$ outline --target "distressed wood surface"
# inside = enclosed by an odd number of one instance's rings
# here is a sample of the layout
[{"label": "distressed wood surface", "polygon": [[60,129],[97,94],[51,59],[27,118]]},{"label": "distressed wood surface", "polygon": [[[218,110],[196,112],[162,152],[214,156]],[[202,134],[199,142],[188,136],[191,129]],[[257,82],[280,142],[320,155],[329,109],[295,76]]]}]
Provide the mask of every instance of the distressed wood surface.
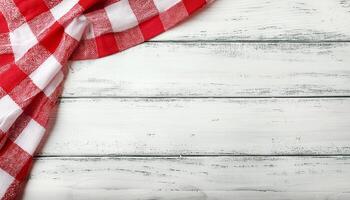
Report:
[{"label": "distressed wood surface", "polygon": [[348,23],[350,16],[350,0],[344,0],[268,0],[217,0],[210,8],[200,13],[192,19],[175,28],[176,31],[171,31],[164,33],[153,40],[223,40],[221,41],[233,40],[237,41],[242,40],[306,40],[310,41],[325,40],[350,40],[350,23]]},{"label": "distressed wood surface", "polygon": [[82,199],[86,200],[105,199],[197,199],[230,199],[251,200],[266,199],[341,200],[346,200],[350,198],[349,186],[350,182],[350,157],[201,157],[199,158],[52,158],[38,159],[31,175],[28,186],[25,191],[25,200],[43,200]]},{"label": "distressed wood surface", "polygon": [[[36,161],[23,198],[27,200],[98,199],[260,199],[328,199],[350,199],[350,33],[350,0],[267,0],[218,0],[209,9],[196,15],[186,22],[149,42],[116,55],[93,61],[73,62],[57,115],[57,119],[49,138]],[[182,154],[189,157],[175,157]]]},{"label": "distressed wood surface", "polygon": [[188,155],[209,154],[350,154],[350,98],[280,99],[229,99],[225,98],[219,99],[204,98],[192,99],[147,99],[143,98],[117,99],[65,99],[61,101],[55,126],[41,155],[106,155],[110,154],[125,155],[175,155],[184,154]]},{"label": "distressed wood surface", "polygon": [[336,96],[350,95],[350,43],[234,43],[191,43],[152,43],[144,44],[119,54],[96,60],[74,62],[71,67],[71,71],[66,83],[63,97],[74,97],[127,96],[146,97],[153,96],[160,97],[189,96],[193,97],[206,96],[220,97],[237,96]]}]

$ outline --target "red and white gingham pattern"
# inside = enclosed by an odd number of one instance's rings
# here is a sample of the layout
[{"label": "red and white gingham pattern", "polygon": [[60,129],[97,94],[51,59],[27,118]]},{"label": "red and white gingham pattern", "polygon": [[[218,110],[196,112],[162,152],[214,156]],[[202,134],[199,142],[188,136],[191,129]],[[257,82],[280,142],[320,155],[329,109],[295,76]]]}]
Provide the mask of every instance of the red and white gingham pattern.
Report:
[{"label": "red and white gingham pattern", "polygon": [[62,89],[62,83],[67,73],[67,60],[91,59],[106,56],[126,49],[143,42],[167,30],[186,18],[209,2],[209,0],[0,0],[0,199],[14,199],[19,194],[31,167],[33,156],[45,135],[50,114],[55,106]]}]

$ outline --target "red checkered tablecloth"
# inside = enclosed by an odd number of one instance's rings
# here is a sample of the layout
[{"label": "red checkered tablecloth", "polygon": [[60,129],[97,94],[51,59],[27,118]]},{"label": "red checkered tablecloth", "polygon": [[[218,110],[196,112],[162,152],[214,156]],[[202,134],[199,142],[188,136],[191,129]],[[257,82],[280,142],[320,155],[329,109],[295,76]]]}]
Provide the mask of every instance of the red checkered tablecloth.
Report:
[{"label": "red checkered tablecloth", "polygon": [[13,199],[19,196],[31,167],[33,158],[48,129],[48,119],[54,109],[58,98],[61,93],[63,81],[68,69],[67,64],[69,60],[75,60],[99,58],[121,51],[148,40],[157,35],[169,29],[207,4],[210,0],[0,0],[0,199]]}]

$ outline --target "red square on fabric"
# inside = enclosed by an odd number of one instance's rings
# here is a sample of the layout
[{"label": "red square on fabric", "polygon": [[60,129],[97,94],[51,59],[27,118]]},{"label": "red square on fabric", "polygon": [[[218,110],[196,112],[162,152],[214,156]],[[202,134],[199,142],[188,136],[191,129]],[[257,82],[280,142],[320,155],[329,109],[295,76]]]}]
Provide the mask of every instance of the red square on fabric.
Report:
[{"label": "red square on fabric", "polygon": [[183,3],[179,3],[167,10],[167,11],[160,14],[160,17],[162,21],[163,25],[166,30],[174,26],[181,21],[185,19],[188,15],[188,13]]},{"label": "red square on fabric", "polygon": [[[64,31],[62,39],[56,50],[53,55],[54,55],[58,62],[60,62],[62,66],[65,66],[65,65],[67,62],[72,53],[75,49],[79,42],[68,34],[67,35]],[[63,67],[64,70],[65,67]]]},{"label": "red square on fabric", "polygon": [[158,15],[158,10],[154,4],[154,0],[142,0],[144,1],[136,0],[129,0],[129,3],[136,17],[139,22],[142,22],[154,16]]},{"label": "red square on fabric", "polygon": [[98,37],[96,39],[97,48],[99,57],[101,57],[115,53],[119,51],[114,37],[113,33],[109,33]]},{"label": "red square on fabric", "polygon": [[0,13],[0,44],[1,48],[0,57],[0,66],[2,66],[9,63],[14,61],[14,57],[11,46],[8,26],[5,18],[1,12]]},{"label": "red square on fabric", "polygon": [[98,57],[96,43],[94,39],[90,39],[88,40],[84,40],[80,41],[80,42],[78,46],[74,51],[71,58],[75,60],[80,60],[90,58],[90,59]]},{"label": "red square on fabric", "polygon": [[19,60],[17,62],[18,67],[27,74],[31,74],[34,71],[51,55],[49,51],[41,45],[35,45],[33,48],[29,49],[29,51]]},{"label": "red square on fabric", "polygon": [[11,127],[8,131],[8,138],[12,140],[13,141],[17,140],[16,139],[20,134],[26,127],[32,118],[31,117],[27,115],[22,113]]},{"label": "red square on fabric", "polygon": [[[99,10],[103,10],[106,6],[106,1],[97,0],[97,2],[98,3],[94,3],[94,1],[96,2],[96,0],[87,0],[89,1],[84,0],[86,1],[80,1],[79,3],[82,8],[85,9],[84,13],[92,13]],[[93,6],[90,5],[94,4],[93,5]]]},{"label": "red square on fabric", "polygon": [[13,54],[0,54],[0,66],[1,66],[5,65],[14,61],[14,57]]},{"label": "red square on fabric", "polygon": [[31,78],[27,77],[19,84],[9,93],[10,97],[22,108],[23,108],[29,104],[32,100],[41,90],[32,82]]},{"label": "red square on fabric", "polygon": [[140,24],[139,26],[144,37],[145,41],[150,39],[156,36],[165,31],[162,23],[159,17],[160,16],[156,16]]},{"label": "red square on fabric", "polygon": [[15,3],[22,14],[28,21],[32,19],[38,15],[47,11],[49,11],[49,8],[48,8],[43,0],[14,0]]},{"label": "red square on fabric", "polygon": [[90,29],[93,35],[94,36],[88,36],[87,39],[90,39],[94,37],[100,36],[104,34],[113,32],[111,23],[110,22],[105,10],[103,9],[101,9],[85,15],[92,27],[92,30]]},{"label": "red square on fabric", "polygon": [[118,47],[120,50],[124,50],[131,47],[143,42],[144,40],[143,35],[139,27],[137,26],[135,27],[125,31],[121,32],[115,34],[115,38],[117,42]]},{"label": "red square on fabric", "polygon": [[0,148],[4,145],[7,138],[7,134],[5,134],[1,129],[0,132]]},{"label": "red square on fabric", "polygon": [[206,0],[183,0],[183,2],[190,16],[194,11],[195,11],[202,7],[206,4]]},{"label": "red square on fabric", "polygon": [[23,80],[27,77],[27,74],[26,74],[14,64],[12,64],[7,67],[9,68],[4,71],[0,72],[0,87],[2,87],[8,93],[15,87]]},{"label": "red square on fabric", "polygon": [[0,33],[5,33],[9,32],[8,26],[6,21],[5,18],[1,12],[0,13]]},{"label": "red square on fabric", "polygon": [[46,33],[45,34],[45,35],[42,40],[41,38],[40,44],[46,48],[49,52],[54,53],[62,38],[64,31],[64,27],[57,22],[55,22],[50,28],[50,30]]},{"label": "red square on fabric", "polygon": [[1,98],[7,95],[8,93],[5,91],[0,87],[0,98]]},{"label": "red square on fabric", "polygon": [[37,40],[41,40],[40,39],[49,29],[56,21],[54,17],[51,12],[46,12],[39,15],[28,22],[27,23],[29,26],[31,30],[37,38]]},{"label": "red square on fabric", "polygon": [[99,2],[101,0],[82,0],[84,1],[79,1],[79,5],[85,9],[85,10],[90,9],[91,9],[91,5],[92,6]]},{"label": "red square on fabric", "polygon": [[13,181],[2,198],[1,200],[11,200],[16,199],[17,192],[22,190],[25,183],[22,182],[15,179]]},{"label": "red square on fabric", "polygon": [[63,1],[61,0],[43,0],[46,4],[49,9],[53,8],[54,7],[61,2]]},{"label": "red square on fabric", "polygon": [[51,109],[55,106],[55,103],[50,100],[43,92],[40,92],[33,100],[30,105],[26,108],[24,112],[31,117],[41,125],[44,127],[45,127],[49,117]]},{"label": "red square on fabric", "polygon": [[1,1],[1,3],[0,4],[5,3],[4,5],[9,6],[7,7],[12,9],[7,9],[6,12],[2,12],[2,14],[6,20],[9,30],[13,31],[17,28],[21,26],[22,24],[26,22],[26,20],[25,18],[19,10],[13,0],[7,0],[5,1]]},{"label": "red square on fabric", "polygon": [[5,144],[2,148],[0,152],[0,167],[12,176],[17,178],[19,180],[24,180],[27,171],[31,163],[32,159],[31,155],[30,155],[21,148],[11,140],[7,140]]}]

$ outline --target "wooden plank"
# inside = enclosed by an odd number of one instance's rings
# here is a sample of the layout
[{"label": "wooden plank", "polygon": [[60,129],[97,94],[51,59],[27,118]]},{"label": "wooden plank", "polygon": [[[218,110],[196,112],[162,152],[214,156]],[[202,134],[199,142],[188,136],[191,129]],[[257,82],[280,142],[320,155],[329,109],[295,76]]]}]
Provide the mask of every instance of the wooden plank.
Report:
[{"label": "wooden plank", "polygon": [[350,25],[347,20],[350,18],[350,4],[348,0],[283,0],[284,1],[276,0],[217,0],[211,7],[184,23],[174,29],[154,39],[157,40],[247,40],[346,40],[350,40]]},{"label": "wooden plank", "polygon": [[266,43],[193,43],[148,43],[119,54],[96,60],[82,61],[73,63],[71,72],[68,78],[63,96],[67,97],[92,96],[124,96],[141,97],[160,96],[164,97],[185,96],[240,96],[319,96],[350,95],[350,43],[330,43],[324,44],[314,43],[280,43],[276,44]]},{"label": "wooden plank", "polygon": [[350,154],[350,98],[302,99],[228,99],[224,98],[218,99],[205,98],[191,99],[146,99],[142,98],[122,99],[112,99],[63,99],[60,106],[56,123],[44,149],[41,155],[104,155],[108,154],[127,155],[170,155],[189,154],[194,155],[227,154]]},{"label": "wooden plank", "polygon": [[30,200],[34,199],[38,200],[45,199],[55,200],[68,199],[82,200],[105,199],[201,199],[234,199],[251,200],[264,199],[333,200],[345,200],[350,198],[349,186],[350,182],[350,157],[202,157],[196,158],[71,158],[40,158],[36,163],[25,191],[24,200]]}]

